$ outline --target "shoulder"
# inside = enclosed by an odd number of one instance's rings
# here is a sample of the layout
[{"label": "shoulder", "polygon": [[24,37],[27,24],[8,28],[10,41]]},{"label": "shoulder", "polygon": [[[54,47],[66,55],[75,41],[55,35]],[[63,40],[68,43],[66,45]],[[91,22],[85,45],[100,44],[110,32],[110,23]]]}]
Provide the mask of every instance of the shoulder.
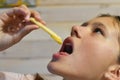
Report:
[{"label": "shoulder", "polygon": [[0,72],[0,80],[46,80],[42,78],[38,73],[34,74],[23,74],[11,72]]},{"label": "shoulder", "polygon": [[35,75],[35,80],[44,80],[42,77],[42,76],[37,73]]}]

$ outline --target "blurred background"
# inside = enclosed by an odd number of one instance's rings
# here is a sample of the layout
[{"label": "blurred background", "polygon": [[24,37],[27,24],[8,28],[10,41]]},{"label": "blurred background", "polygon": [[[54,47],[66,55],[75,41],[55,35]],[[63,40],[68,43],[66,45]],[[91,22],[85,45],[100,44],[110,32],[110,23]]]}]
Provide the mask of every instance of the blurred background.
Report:
[{"label": "blurred background", "polygon": [[[115,15],[120,15],[120,0],[62,0],[64,1],[60,0],[0,0],[0,13],[1,13],[8,10],[9,8],[21,5],[21,4],[25,4],[31,9],[37,10],[41,15],[42,19],[44,19],[46,22],[48,27],[55,32],[60,36],[61,36],[63,40],[68,36],[69,36],[71,28],[74,25],[80,25],[81,23],[90,19],[97,16],[98,15],[103,13],[107,13]],[[26,73],[24,74],[30,73],[34,73],[38,72],[39,73],[47,76],[53,80],[61,80],[61,77],[56,75],[54,75],[48,72],[46,67],[48,63],[51,59],[52,58],[52,54],[60,50],[61,45],[57,44],[53,39],[51,39],[49,35],[42,30],[40,29],[32,32],[24,38],[23,39],[22,41],[8,49],[4,51],[0,52],[0,71],[7,71],[21,73]]]}]

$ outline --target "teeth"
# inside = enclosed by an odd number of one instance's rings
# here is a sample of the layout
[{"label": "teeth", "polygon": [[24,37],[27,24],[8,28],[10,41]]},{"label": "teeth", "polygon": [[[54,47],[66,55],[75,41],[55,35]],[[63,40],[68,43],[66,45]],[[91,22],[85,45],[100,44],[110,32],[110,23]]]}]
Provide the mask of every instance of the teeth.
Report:
[{"label": "teeth", "polygon": [[64,45],[71,45],[71,43],[67,43]]}]

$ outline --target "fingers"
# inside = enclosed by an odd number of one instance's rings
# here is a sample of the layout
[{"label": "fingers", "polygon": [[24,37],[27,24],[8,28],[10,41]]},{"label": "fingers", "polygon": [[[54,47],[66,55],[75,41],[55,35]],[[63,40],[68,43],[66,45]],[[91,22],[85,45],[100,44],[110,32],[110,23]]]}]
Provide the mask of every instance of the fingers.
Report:
[{"label": "fingers", "polygon": [[11,21],[15,22],[19,20],[22,22],[22,20],[25,20],[23,19],[30,16],[30,12],[27,8],[27,7],[23,5],[24,6],[16,7],[14,8],[9,10],[6,12],[2,14],[1,13],[0,20],[0,26],[1,24],[4,25],[4,24],[7,25],[8,23],[11,24]]},{"label": "fingers", "polygon": [[23,5],[19,7],[23,9],[26,11],[25,20],[29,20],[31,13],[29,9],[28,10],[27,6]]},{"label": "fingers", "polygon": [[8,21],[9,21],[9,17],[6,13],[2,13],[4,14],[1,14],[0,19],[0,24],[1,26]]},{"label": "fingers", "polygon": [[16,7],[12,9],[5,13],[10,17],[16,17],[14,16],[18,17],[28,20],[31,14],[28,8],[24,5],[23,5],[19,7]]},{"label": "fingers", "polygon": [[[16,37],[20,38],[18,40],[23,37],[29,33],[33,30],[38,29],[38,26],[29,21],[29,18],[32,17],[39,21],[43,24],[45,25],[46,24],[45,21],[44,22],[40,16],[40,15],[37,11],[31,10],[30,10],[24,5],[23,5],[19,7],[16,7],[5,13],[3,19],[1,19],[5,22],[3,23],[7,25],[5,21],[6,21],[10,22],[8,20],[10,19],[11,20],[12,18],[13,24],[11,22],[8,24],[14,26],[13,29],[14,27],[14,32],[13,30],[9,30],[10,33],[11,31],[14,35],[15,32]],[[22,26],[22,27],[19,28],[20,25],[19,24],[23,25]]]},{"label": "fingers", "polygon": [[29,33],[34,30],[38,29],[38,26],[34,25],[29,25],[23,28],[18,32],[15,34],[15,38],[16,36],[18,40],[20,40]]},{"label": "fingers", "polygon": [[33,17],[37,20],[41,22],[42,24],[46,25],[46,22],[43,20],[42,19],[39,13],[33,10],[31,10],[31,17]]},{"label": "fingers", "polygon": [[[24,25],[26,25],[18,34],[18,36],[21,36],[21,39],[23,37],[32,31],[39,28],[36,24],[29,22],[28,22]],[[31,10],[31,16],[30,14],[29,19],[30,17],[34,17],[35,19],[39,21],[43,24],[45,25],[46,24],[44,20],[43,21],[40,15],[37,11]]]},{"label": "fingers", "polygon": [[[16,7],[7,12],[6,11],[6,16],[7,14],[8,18],[13,17],[11,18],[18,17],[18,18],[26,21],[30,21],[29,20],[30,17],[34,17],[35,19],[39,21],[43,24],[45,25],[46,24],[45,21],[44,22],[40,16],[40,15],[37,11],[31,10],[30,10],[24,5],[23,5],[19,7]],[[7,20],[8,20],[8,19],[7,18]]]}]

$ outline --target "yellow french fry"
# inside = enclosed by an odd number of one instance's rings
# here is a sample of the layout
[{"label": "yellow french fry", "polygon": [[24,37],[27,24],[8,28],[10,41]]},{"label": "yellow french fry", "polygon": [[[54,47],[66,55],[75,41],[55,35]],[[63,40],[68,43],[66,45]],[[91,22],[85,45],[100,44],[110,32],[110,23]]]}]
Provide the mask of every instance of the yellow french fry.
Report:
[{"label": "yellow french fry", "polygon": [[54,32],[48,28],[44,25],[37,21],[33,18],[29,18],[31,19],[29,20],[37,25],[46,32],[54,39],[57,43],[62,44],[62,40],[61,37],[60,37]]}]

